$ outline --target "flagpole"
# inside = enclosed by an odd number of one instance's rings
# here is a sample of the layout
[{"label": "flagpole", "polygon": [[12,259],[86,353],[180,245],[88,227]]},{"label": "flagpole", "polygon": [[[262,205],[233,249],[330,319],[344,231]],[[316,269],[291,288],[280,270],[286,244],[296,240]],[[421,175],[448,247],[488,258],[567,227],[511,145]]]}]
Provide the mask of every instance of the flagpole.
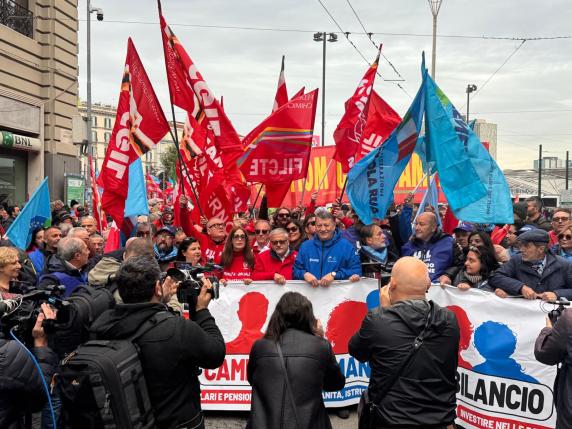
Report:
[{"label": "flagpole", "polygon": [[261,184],[258,191],[257,195],[252,206],[253,210],[256,208],[256,205],[259,197],[261,193],[262,189],[264,186],[264,184]]},{"label": "flagpole", "polygon": [[344,195],[347,183],[347,174],[345,179],[339,199],[340,204],[341,203],[343,196]]},{"label": "flagpole", "polygon": [[326,177],[327,177],[329,170],[333,162],[333,157],[329,162],[326,169],[325,173],[320,182],[316,191],[317,192],[320,190]]}]

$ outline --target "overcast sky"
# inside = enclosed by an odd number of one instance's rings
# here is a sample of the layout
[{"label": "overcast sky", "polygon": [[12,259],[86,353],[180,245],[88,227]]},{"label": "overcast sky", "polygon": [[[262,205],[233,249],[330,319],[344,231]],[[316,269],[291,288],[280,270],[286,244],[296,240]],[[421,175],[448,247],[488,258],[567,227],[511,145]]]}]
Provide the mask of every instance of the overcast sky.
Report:
[{"label": "overcast sky", "polygon": [[[572,148],[572,2],[568,0],[444,0],[438,18],[436,82],[462,113],[466,111],[466,87],[470,82],[479,88],[470,101],[470,116],[498,124],[498,160],[502,168],[530,168],[538,155],[538,144],[542,143],[547,156],[565,157],[565,151]],[[282,55],[286,55],[286,82],[291,96],[303,85],[308,90],[322,86],[322,45],[313,41],[314,31],[340,32],[317,0],[202,0],[163,0],[164,16],[217,97],[224,96],[225,110],[239,133],[245,135],[269,114],[273,103]],[[419,86],[421,53],[425,49],[428,69],[431,65],[432,17],[427,0],[321,0],[326,7],[364,56],[371,62],[377,51],[366,35],[351,9],[351,5],[376,43],[383,42],[383,52],[406,81],[400,83],[405,91],[389,80],[400,79],[385,60],[380,61],[380,71],[386,82],[377,76],[375,90],[403,116]],[[156,0],[92,0],[92,7],[102,7],[105,17],[103,23],[92,17],[92,101],[116,105],[125,58],[127,38],[132,37],[167,116],[171,119]],[[340,33],[337,43],[327,43],[326,80],[326,144],[333,144],[332,134],[343,113],[343,103],[353,92],[369,65]],[[80,97],[86,100],[86,1],[79,0]],[[528,40],[517,50],[522,41],[485,39],[480,36],[518,38],[566,36],[571,38],[551,40]],[[295,31],[275,31],[211,28],[203,26],[239,27]],[[315,134],[321,134],[321,102],[316,115]],[[495,74],[512,53],[507,63]],[[445,36],[476,36],[471,38]]]}]

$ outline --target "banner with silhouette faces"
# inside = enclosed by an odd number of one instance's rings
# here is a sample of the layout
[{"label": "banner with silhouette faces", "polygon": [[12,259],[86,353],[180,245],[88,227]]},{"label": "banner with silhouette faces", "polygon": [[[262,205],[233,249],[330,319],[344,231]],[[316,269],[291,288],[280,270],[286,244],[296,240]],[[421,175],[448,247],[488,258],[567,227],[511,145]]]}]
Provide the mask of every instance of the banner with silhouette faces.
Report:
[{"label": "banner with silhouette faces", "polygon": [[[556,369],[537,363],[533,354],[535,340],[545,323],[546,314],[541,309],[540,302],[514,298],[501,299],[492,294],[477,290],[461,291],[456,288],[432,286],[428,296],[441,306],[449,307],[456,314],[460,329],[459,365],[457,373],[457,423],[466,428],[489,429],[536,429],[555,428],[555,418],[552,391]],[[247,380],[248,356],[253,343],[262,337],[275,306],[283,293],[290,291],[300,292],[312,300],[315,316],[322,321],[326,337],[330,342],[346,378],[346,387],[340,392],[323,392],[326,407],[340,407],[358,403],[361,393],[368,386],[370,370],[368,363],[360,363],[348,354],[348,341],[359,328],[367,312],[380,304],[376,280],[363,279],[357,283],[336,282],[328,288],[311,288],[305,282],[289,281],[284,287],[268,282],[255,282],[248,286],[241,283],[230,283],[222,289],[219,300],[211,302],[209,307],[225,339],[228,354],[222,366],[214,370],[204,370],[200,376],[203,408],[209,410],[250,410],[251,390]]]}]

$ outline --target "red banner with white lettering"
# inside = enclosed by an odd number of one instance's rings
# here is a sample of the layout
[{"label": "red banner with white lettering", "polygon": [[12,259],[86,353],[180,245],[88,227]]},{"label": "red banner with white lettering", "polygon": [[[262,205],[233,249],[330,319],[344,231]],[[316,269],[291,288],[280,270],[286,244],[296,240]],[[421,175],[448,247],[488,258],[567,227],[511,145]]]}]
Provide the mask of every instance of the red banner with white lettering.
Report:
[{"label": "red banner with white lettering", "polygon": [[91,182],[92,200],[92,204],[93,216],[96,222],[97,229],[101,233],[107,229],[107,221],[104,213],[102,213],[101,209],[99,192],[96,179],[95,170],[95,164],[93,158],[90,153],[88,157],[90,172]]},{"label": "red banner with white lettering", "polygon": [[139,57],[131,38],[129,37],[127,53],[116,116],[115,123],[99,178],[99,184],[103,188],[102,207],[115,221],[119,230],[123,224],[125,204],[127,198],[129,183],[128,166],[140,156],[155,147],[156,143],[162,139],[169,130],[169,126]]},{"label": "red banner with white lettering", "polygon": [[[245,137],[243,141],[245,152],[238,163],[242,172],[248,181],[267,184],[286,183],[305,177],[311,148],[317,101],[318,90],[316,89],[284,105],[274,112]],[[268,194],[268,203],[270,207],[278,205],[272,199],[276,195]]]},{"label": "red banner with white lettering", "polygon": [[335,159],[341,163],[343,172],[346,173],[352,168],[356,161],[356,156],[362,139],[362,135],[367,123],[369,101],[378,67],[379,57],[379,52],[377,58],[364,75],[352,97],[345,102],[345,112],[334,133],[334,139],[336,147]]}]

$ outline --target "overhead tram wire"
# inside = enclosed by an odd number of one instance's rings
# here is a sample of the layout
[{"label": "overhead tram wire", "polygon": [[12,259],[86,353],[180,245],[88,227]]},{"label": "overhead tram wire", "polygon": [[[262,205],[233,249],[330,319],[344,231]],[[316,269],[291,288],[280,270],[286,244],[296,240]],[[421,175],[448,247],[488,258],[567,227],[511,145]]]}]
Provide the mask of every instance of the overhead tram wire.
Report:
[{"label": "overhead tram wire", "polygon": [[[362,21],[357,12],[351,3],[350,0],[346,0],[346,1],[353,13],[363,30],[365,35],[366,35],[374,46],[379,50],[379,46],[376,44],[372,38],[373,33],[366,30],[365,26]],[[392,62],[391,62],[383,52],[381,52],[382,57],[383,57],[397,75],[405,82],[405,79],[399,72]]]},{"label": "overhead tram wire", "polygon": [[[528,39],[523,39],[521,42],[496,70],[487,79],[482,85],[480,85],[478,89],[471,98],[471,100],[475,98],[480,91],[489,83],[492,79],[508,62],[520,49],[524,44],[527,40]],[[466,102],[460,109],[462,110],[466,105]]]},{"label": "overhead tram wire", "polygon": [[[350,32],[344,32],[340,25],[323,3],[322,0],[317,0],[324,10],[340,31],[345,37],[346,39],[356,51],[364,60],[367,64],[371,66],[371,64],[367,58],[363,54],[355,44],[349,38]],[[413,98],[403,87],[393,80],[388,79],[384,78],[382,74],[376,69],[376,74],[381,77],[382,81],[397,83],[397,85],[409,98]]]}]

